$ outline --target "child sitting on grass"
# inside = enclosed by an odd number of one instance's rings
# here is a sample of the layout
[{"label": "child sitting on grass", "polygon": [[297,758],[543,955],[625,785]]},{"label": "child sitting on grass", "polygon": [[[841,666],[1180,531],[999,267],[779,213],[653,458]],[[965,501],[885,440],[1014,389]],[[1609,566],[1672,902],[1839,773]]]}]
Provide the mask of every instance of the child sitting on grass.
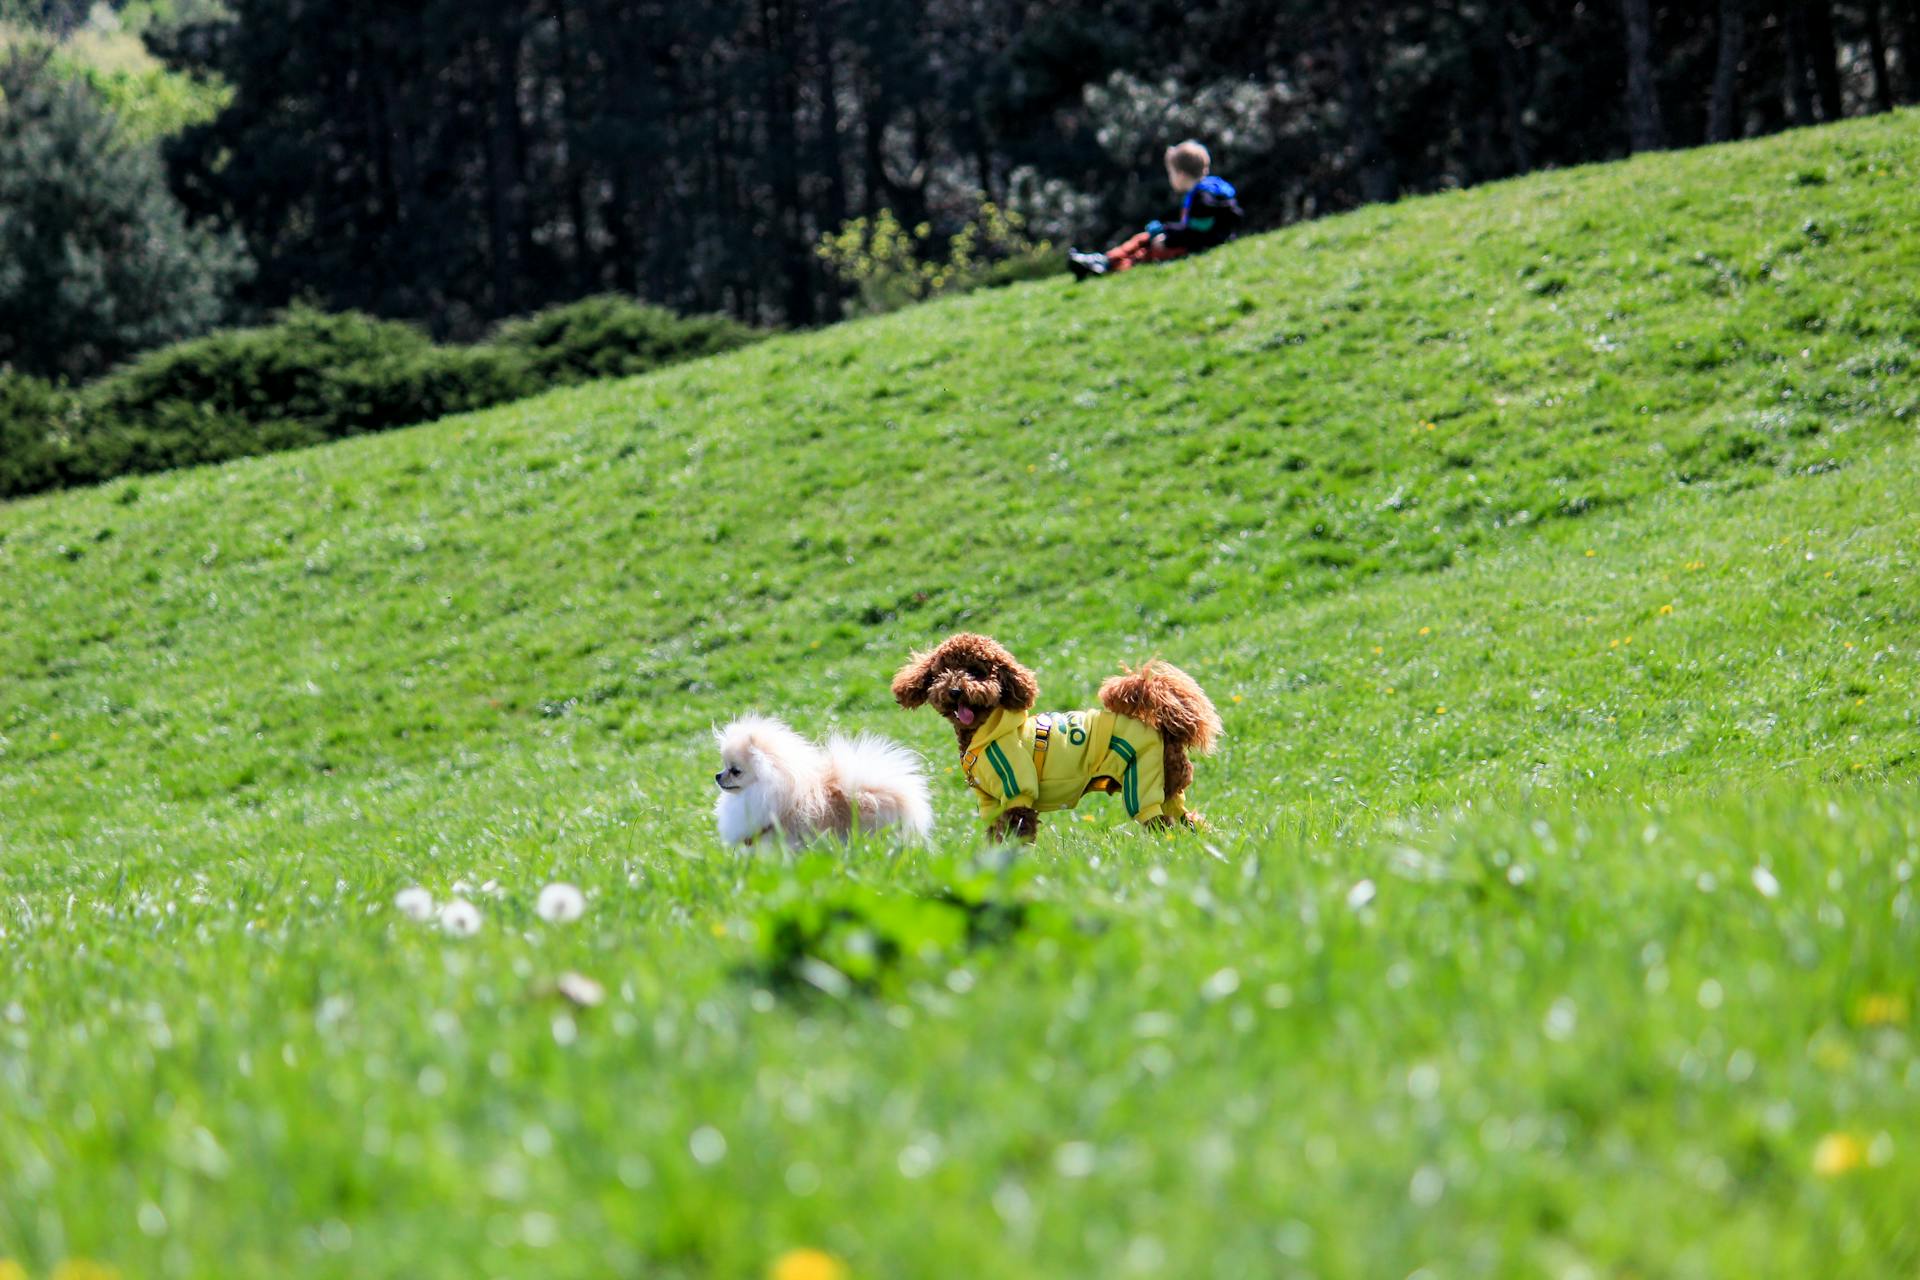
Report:
[{"label": "child sitting on grass", "polygon": [[1175,192],[1184,196],[1180,220],[1170,225],[1149,221],[1145,230],[1104,253],[1069,249],[1069,265],[1077,280],[1122,271],[1141,263],[1171,260],[1207,250],[1234,237],[1244,218],[1232,183],[1210,174],[1210,154],[1201,143],[1191,140],[1169,147],[1164,155],[1168,179]]}]

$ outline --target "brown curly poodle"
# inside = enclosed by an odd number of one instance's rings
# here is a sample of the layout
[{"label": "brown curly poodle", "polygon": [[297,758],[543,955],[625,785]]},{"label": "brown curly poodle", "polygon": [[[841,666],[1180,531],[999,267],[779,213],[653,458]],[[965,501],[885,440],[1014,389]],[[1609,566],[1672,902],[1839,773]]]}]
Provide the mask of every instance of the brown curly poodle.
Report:
[{"label": "brown curly poodle", "polygon": [[964,773],[996,838],[1012,833],[1030,841],[1037,835],[1039,812],[1073,808],[1089,792],[1120,794],[1130,817],[1146,825],[1200,825],[1200,815],[1186,809],[1183,796],[1193,777],[1189,754],[1207,755],[1222,730],[1218,713],[1198,684],[1178,668],[1157,659],[1105,681],[1098,693],[1103,710],[1034,714],[1039,689],[1033,673],[989,636],[962,632],[924,653],[915,653],[893,679],[892,692],[902,708],[931,704],[955,729]]}]

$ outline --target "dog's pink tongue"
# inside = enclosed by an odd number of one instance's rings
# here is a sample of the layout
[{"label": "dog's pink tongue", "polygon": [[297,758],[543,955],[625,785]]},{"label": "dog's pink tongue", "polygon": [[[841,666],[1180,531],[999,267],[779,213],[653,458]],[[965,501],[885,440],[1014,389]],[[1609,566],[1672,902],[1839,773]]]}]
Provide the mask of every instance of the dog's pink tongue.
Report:
[{"label": "dog's pink tongue", "polygon": [[971,726],[975,719],[975,714],[971,707],[962,706],[956,709],[955,718],[964,726]]}]

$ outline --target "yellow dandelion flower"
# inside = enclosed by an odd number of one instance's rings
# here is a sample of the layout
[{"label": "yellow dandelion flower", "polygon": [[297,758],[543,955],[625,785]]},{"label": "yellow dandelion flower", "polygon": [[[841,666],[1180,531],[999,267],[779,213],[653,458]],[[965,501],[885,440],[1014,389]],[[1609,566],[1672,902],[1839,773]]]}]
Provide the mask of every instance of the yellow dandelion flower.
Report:
[{"label": "yellow dandelion flower", "polygon": [[120,1273],[116,1267],[82,1258],[67,1260],[55,1266],[51,1274],[51,1280],[118,1280]]},{"label": "yellow dandelion flower", "polygon": [[1589,548],[1584,553],[1587,558],[1594,558],[1598,553],[1593,549]]},{"label": "yellow dandelion flower", "polygon": [[1609,649],[1617,649],[1621,643],[1617,638],[1609,641]]},{"label": "yellow dandelion flower", "polygon": [[1662,615],[1671,615],[1674,611],[1674,606],[1670,603],[1661,606],[1658,612]]},{"label": "yellow dandelion flower", "polygon": [[1855,703],[1856,706],[1864,705],[1865,697],[1857,697]]},{"label": "yellow dandelion flower", "polygon": [[1843,642],[1846,649],[1850,651],[1856,648],[1854,642]]},{"label": "yellow dandelion flower", "polygon": [[10,1259],[0,1258],[0,1280],[28,1280],[27,1272],[21,1264]]},{"label": "yellow dandelion flower", "polygon": [[1860,1024],[1866,1026],[1889,1025],[1904,1025],[1908,1020],[1908,1003],[1906,997],[1895,994],[1871,994],[1861,997],[1855,1004],[1855,1017]]},{"label": "yellow dandelion flower", "polygon": [[832,1255],[817,1249],[805,1248],[786,1252],[775,1260],[769,1274],[771,1280],[845,1280],[849,1273],[845,1265]]},{"label": "yellow dandelion flower", "polygon": [[727,934],[727,928],[725,924],[720,922],[715,922],[709,927],[713,937],[718,938],[725,938]]},{"label": "yellow dandelion flower", "polygon": [[1391,695],[1395,694],[1396,690],[1393,686],[1388,686],[1385,690],[1386,695]]},{"label": "yellow dandelion flower", "polygon": [[1037,469],[1036,465],[1031,463],[1027,465],[1026,469],[1029,474],[1035,473]]},{"label": "yellow dandelion flower", "polygon": [[1623,638],[1622,643],[1624,645],[1630,645],[1633,641],[1633,637],[1630,635]]},{"label": "yellow dandelion flower", "polygon": [[1443,705],[1438,705],[1435,710],[1435,715],[1442,715],[1446,714],[1446,707]]},{"label": "yellow dandelion flower", "polygon": [[1243,700],[1241,695],[1236,693],[1231,696],[1231,701],[1235,703],[1239,703]]},{"label": "yellow dandelion flower", "polygon": [[1372,653],[1375,655],[1379,655],[1383,654],[1383,647],[1378,645],[1372,646]]},{"label": "yellow dandelion flower", "polygon": [[1855,1134],[1834,1131],[1823,1136],[1816,1145],[1813,1155],[1813,1169],[1819,1176],[1827,1178],[1837,1177],[1860,1167],[1865,1161],[1867,1153],[1866,1144]]},{"label": "yellow dandelion flower", "polygon": [[1418,631],[1417,635],[1424,636],[1430,634],[1431,630],[1431,626],[1422,626]]}]

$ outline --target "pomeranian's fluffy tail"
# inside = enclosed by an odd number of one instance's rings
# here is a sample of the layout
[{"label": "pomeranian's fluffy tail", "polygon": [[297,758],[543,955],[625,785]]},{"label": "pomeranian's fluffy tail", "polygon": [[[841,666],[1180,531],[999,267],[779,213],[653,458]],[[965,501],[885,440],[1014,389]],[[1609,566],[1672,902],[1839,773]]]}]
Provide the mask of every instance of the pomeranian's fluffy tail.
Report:
[{"label": "pomeranian's fluffy tail", "polygon": [[933,823],[928,786],[918,755],[883,737],[865,734],[852,738],[834,735],[825,746],[830,768],[861,829],[868,831],[895,825],[911,839],[924,840],[930,835]]},{"label": "pomeranian's fluffy tail", "polygon": [[1107,710],[1133,718],[1154,727],[1165,743],[1165,788],[1168,796],[1183,792],[1192,779],[1192,768],[1187,755],[1208,755],[1223,729],[1219,714],[1200,686],[1182,670],[1155,658],[1137,670],[1123,669],[1124,674],[1106,679],[1099,691],[1099,700]]}]

